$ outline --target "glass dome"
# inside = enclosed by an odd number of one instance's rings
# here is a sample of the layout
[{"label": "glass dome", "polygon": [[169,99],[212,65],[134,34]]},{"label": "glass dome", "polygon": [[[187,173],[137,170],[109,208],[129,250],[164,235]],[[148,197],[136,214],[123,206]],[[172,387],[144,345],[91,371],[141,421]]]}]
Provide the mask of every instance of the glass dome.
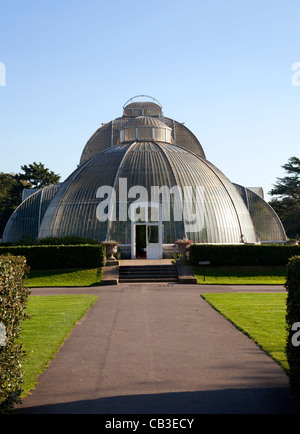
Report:
[{"label": "glass dome", "polygon": [[[196,243],[228,243],[255,242],[256,238],[252,220],[243,200],[231,182],[214,166],[186,150],[165,142],[144,141],[138,142],[134,141],[129,144],[123,144],[109,149],[98,155],[76,171],[64,182],[48,208],[40,228],[39,237],[74,235],[101,240],[109,238],[118,240],[125,244],[131,244],[131,222],[128,214],[130,207],[137,199],[137,194],[131,196],[130,191],[138,186],[143,187],[146,192],[146,201],[153,203],[153,186],[161,190],[159,197],[155,202],[167,206],[167,212],[163,213],[163,244],[169,244],[186,235]],[[107,213],[116,218],[101,222],[97,216],[97,209],[102,201],[96,196],[100,186],[108,186],[113,188],[115,192],[114,209],[107,207]],[[181,193],[189,190],[190,196],[181,198],[193,215],[200,205],[202,212],[201,218],[194,223],[185,215],[183,207],[177,208],[177,198],[172,187],[177,187]],[[120,189],[124,189],[125,179],[126,183],[125,201],[124,194],[120,200]],[[168,202],[164,196],[169,192],[172,196]],[[195,194],[197,188],[201,190],[198,198]],[[121,207],[123,219],[119,220]],[[178,216],[178,208],[183,212]]]},{"label": "glass dome", "polygon": [[93,134],[84,147],[80,160],[80,165],[85,164],[88,160],[106,149],[120,144],[120,132],[128,121],[141,116],[149,117],[161,121],[171,129],[171,135],[175,144],[185,148],[204,158],[205,158],[205,153],[197,137],[182,123],[170,118],[164,116],[161,104],[155,99],[151,97],[141,95],[128,100],[123,107],[123,116],[102,124],[102,126]]}]

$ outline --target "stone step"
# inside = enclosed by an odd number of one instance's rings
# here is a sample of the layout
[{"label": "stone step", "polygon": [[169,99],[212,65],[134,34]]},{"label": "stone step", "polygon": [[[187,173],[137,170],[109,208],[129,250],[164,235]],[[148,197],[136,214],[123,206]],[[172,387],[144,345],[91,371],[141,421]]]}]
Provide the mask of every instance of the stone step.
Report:
[{"label": "stone step", "polygon": [[119,272],[121,274],[154,274],[152,273],[159,274],[177,274],[177,270],[176,269],[168,270],[139,270],[134,269],[132,270],[128,270],[130,269],[122,270],[120,267]]},{"label": "stone step", "polygon": [[124,274],[119,274],[119,279],[122,278],[127,278],[133,279],[135,280],[140,278],[147,279],[177,279],[178,277],[179,276],[175,274],[171,275],[166,275],[162,274],[158,275],[148,274],[130,274],[122,275]]},{"label": "stone step", "polygon": [[144,279],[144,278],[137,279],[125,278],[119,278],[119,283],[163,283],[178,283],[178,279],[171,279],[163,278],[159,279],[155,278],[151,279],[151,278]]},{"label": "stone step", "polygon": [[120,264],[120,268],[125,269],[152,269],[150,270],[159,269],[176,269],[176,266],[174,265],[131,265],[124,265]]},{"label": "stone step", "polygon": [[178,278],[177,269],[175,265],[140,265],[136,266],[119,266],[119,283],[128,283],[132,282],[136,283],[157,282],[177,282]]}]

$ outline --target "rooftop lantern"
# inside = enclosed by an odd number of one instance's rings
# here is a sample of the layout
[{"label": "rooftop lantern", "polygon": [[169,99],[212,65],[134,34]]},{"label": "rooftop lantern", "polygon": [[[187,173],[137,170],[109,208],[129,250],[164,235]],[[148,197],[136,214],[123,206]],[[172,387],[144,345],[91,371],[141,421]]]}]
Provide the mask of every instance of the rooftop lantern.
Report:
[{"label": "rooftop lantern", "polygon": [[125,103],[123,107],[123,112],[124,116],[128,117],[132,117],[134,118],[140,116],[163,117],[162,107],[160,103],[154,98],[150,96],[144,95],[139,95],[132,98]]},{"label": "rooftop lantern", "polygon": [[151,141],[156,141],[169,143],[173,143],[171,135],[172,130],[165,124],[157,118],[144,116],[140,116],[131,120],[124,125],[120,132],[120,143],[136,141],[140,142]]}]

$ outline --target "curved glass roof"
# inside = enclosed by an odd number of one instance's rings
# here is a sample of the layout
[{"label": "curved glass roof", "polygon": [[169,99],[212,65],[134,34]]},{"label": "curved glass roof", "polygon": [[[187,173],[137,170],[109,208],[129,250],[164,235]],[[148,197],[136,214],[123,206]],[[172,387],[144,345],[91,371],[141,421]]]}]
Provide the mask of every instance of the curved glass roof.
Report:
[{"label": "curved glass roof", "polygon": [[14,212],[10,218],[5,228],[2,239],[3,242],[16,242],[25,237],[37,238],[39,233],[40,225],[49,204],[59,189],[61,184],[57,184],[38,190],[24,200]]},{"label": "curved glass roof", "polygon": [[[197,137],[182,123],[176,121],[163,115],[161,104],[158,101],[151,97],[141,95],[131,99],[123,106],[123,116],[104,124],[93,134],[86,144],[82,153],[80,160],[80,165],[85,163],[91,158],[108,148],[114,146],[120,145],[120,132],[125,124],[132,119],[142,116],[150,117],[156,120],[160,120],[171,129],[171,137],[175,144],[185,148],[204,158],[205,158],[205,153]],[[151,101],[145,101],[144,98],[151,99]]]},{"label": "curved glass roof", "polygon": [[139,116],[135,118],[130,120],[125,124],[123,125],[122,129],[123,129],[134,127],[138,127],[136,128],[143,127],[166,128],[170,129],[165,123],[158,119],[153,117],[147,116]]},{"label": "curved glass roof", "polygon": [[[257,238],[260,242],[281,242],[286,241],[286,236],[285,231],[281,222],[275,211],[273,209],[261,196],[254,191],[254,188],[246,188],[236,184],[234,184],[244,201],[250,213],[254,226]],[[257,192],[261,190],[257,188]]]},{"label": "curved glass roof", "polygon": [[182,238],[185,234],[195,242],[212,243],[226,243],[255,242],[256,238],[251,218],[241,197],[229,180],[208,162],[182,148],[164,142],[144,141],[121,145],[107,150],[99,154],[73,173],[63,184],[47,210],[40,229],[39,237],[73,235],[102,240],[108,238],[122,240],[123,244],[130,244],[131,221],[118,221],[100,222],[97,218],[97,208],[100,202],[96,195],[99,187],[104,185],[114,187],[116,194],[116,208],[114,212],[119,216],[120,206],[128,208],[137,199],[128,197],[125,202],[119,200],[120,180],[126,180],[126,192],[136,186],[143,186],[147,190],[148,198],[152,197],[151,186],[172,188],[177,185],[183,193],[185,187],[192,195],[184,198],[187,206],[195,207],[196,187],[200,187],[200,198],[203,215],[191,229],[191,222],[185,214],[181,219],[174,219],[174,213],[177,212],[174,198],[170,202],[170,217],[164,221],[164,243],[172,243],[178,238]]}]

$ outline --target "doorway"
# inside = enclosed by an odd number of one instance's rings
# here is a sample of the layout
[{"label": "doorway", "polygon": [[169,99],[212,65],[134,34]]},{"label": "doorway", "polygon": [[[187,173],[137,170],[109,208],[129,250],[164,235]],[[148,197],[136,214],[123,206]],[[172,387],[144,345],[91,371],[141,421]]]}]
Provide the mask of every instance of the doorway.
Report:
[{"label": "doorway", "polygon": [[136,252],[136,259],[139,259],[146,258],[146,249],[147,243],[146,236],[147,226],[142,224],[136,224],[135,226]]},{"label": "doorway", "polygon": [[[162,237],[163,233],[162,226],[162,217],[160,204],[154,203],[133,204],[137,208],[132,210],[132,216],[138,207],[139,209],[138,218],[131,219],[131,259],[162,259],[163,255],[162,248]],[[155,221],[151,220],[151,215],[155,217]],[[141,220],[141,213],[143,217]],[[143,207],[143,213],[141,210]]]}]

